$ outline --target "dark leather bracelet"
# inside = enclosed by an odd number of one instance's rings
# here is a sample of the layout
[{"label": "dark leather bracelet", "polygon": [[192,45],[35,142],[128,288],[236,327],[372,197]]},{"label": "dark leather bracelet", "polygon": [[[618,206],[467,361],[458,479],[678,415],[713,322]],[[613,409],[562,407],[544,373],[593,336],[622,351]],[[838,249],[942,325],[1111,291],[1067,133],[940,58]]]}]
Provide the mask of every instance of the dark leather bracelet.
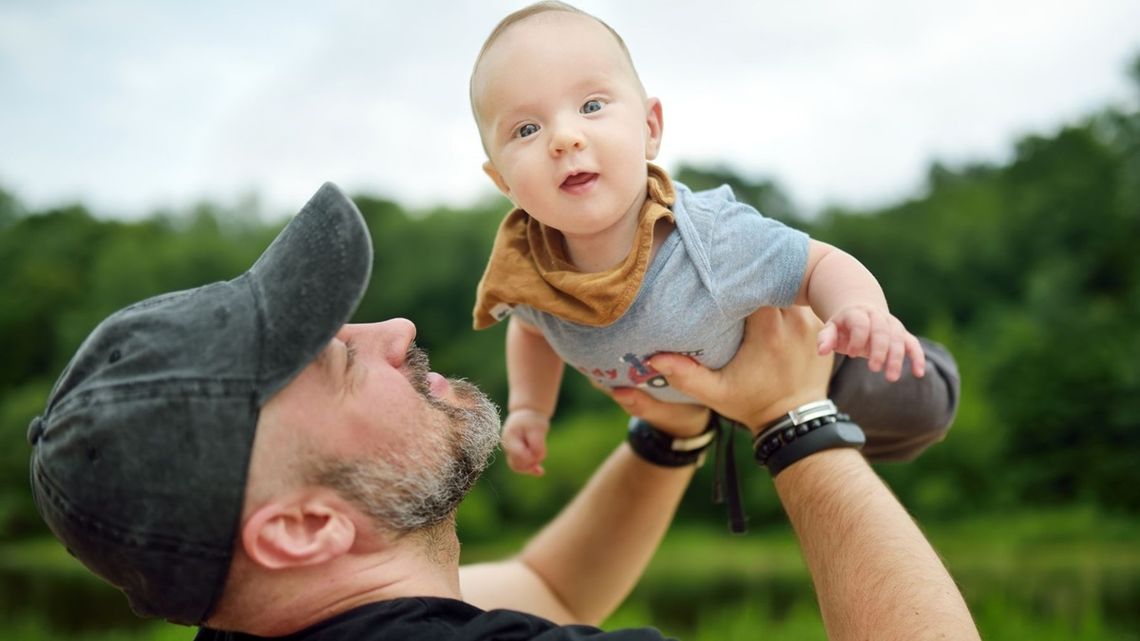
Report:
[{"label": "dark leather bracelet", "polygon": [[703,459],[704,453],[715,439],[716,431],[711,422],[709,428],[700,435],[689,438],[676,438],[656,428],[645,420],[631,416],[627,438],[632,450],[647,462],[664,467],[681,467],[700,463]]},{"label": "dark leather bracelet", "polygon": [[802,405],[789,412],[787,416],[769,425],[753,441],[754,454],[758,463],[766,467],[773,477],[789,466],[810,455],[824,450],[845,447],[862,448],[866,439],[860,427],[850,420],[849,416],[839,412],[833,403],[828,400]]}]

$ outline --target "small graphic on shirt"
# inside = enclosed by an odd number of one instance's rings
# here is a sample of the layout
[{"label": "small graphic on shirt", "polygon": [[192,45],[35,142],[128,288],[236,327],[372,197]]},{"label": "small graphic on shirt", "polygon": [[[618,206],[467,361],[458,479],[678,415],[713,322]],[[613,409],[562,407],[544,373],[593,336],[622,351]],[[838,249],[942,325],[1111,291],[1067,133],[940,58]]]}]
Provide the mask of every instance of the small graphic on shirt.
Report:
[{"label": "small graphic on shirt", "polygon": [[611,386],[615,386],[615,382],[620,371],[616,369],[609,369],[603,370],[599,368],[589,369],[583,366],[575,366],[578,371],[587,376],[593,377],[597,382]]},{"label": "small graphic on shirt", "polygon": [[653,354],[643,355],[640,359],[634,353],[626,353],[620,360],[630,366],[628,373],[628,377],[633,384],[638,387],[642,387],[663,388],[669,385],[664,376],[659,373],[646,362]]},{"label": "small graphic on shirt", "polygon": [[[639,357],[633,353],[627,353],[618,360],[628,366],[626,377],[630,384],[638,387],[659,389],[669,387],[669,383],[662,374],[649,365],[648,360],[652,357],[663,352],[653,352]],[[615,368],[595,368],[591,369],[584,366],[573,366],[580,372],[586,376],[594,379],[596,383],[610,387],[619,387],[627,384],[620,376],[622,370]],[[670,353],[686,356],[699,360],[704,353],[703,349],[683,351],[675,351]]]}]

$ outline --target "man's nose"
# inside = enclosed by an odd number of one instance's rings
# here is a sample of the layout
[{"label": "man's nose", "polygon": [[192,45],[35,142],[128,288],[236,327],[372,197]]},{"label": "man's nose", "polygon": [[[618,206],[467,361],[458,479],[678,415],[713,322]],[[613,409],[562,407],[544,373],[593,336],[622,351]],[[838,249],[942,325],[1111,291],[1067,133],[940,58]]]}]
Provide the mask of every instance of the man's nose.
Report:
[{"label": "man's nose", "polygon": [[381,326],[386,337],[385,342],[385,357],[395,368],[403,364],[408,349],[416,337],[417,329],[413,322],[404,318],[394,318],[377,324]]},{"label": "man's nose", "polygon": [[410,320],[403,318],[394,318],[382,322],[349,326],[351,333],[355,334],[379,353],[382,358],[393,367],[399,367],[403,364],[409,347],[415,339],[417,331],[415,326]]}]

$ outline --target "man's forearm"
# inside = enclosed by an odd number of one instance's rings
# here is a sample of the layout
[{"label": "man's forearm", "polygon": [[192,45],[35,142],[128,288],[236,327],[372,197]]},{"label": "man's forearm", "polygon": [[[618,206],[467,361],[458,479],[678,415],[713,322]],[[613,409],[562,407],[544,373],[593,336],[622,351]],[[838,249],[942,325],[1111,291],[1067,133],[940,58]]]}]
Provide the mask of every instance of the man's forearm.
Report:
[{"label": "man's forearm", "polygon": [[979,639],[978,632],[957,587],[937,555],[909,515],[856,450],[841,449],[817,453],[782,471],[774,483],[799,539],[815,585],[829,640],[854,640]]},{"label": "man's forearm", "polygon": [[598,624],[616,609],[636,584],[669,526],[684,491],[692,477],[695,467],[675,468],[658,467],[641,460],[624,442],[598,470],[573,501],[525,547],[520,560],[539,576],[564,605],[576,622]]}]

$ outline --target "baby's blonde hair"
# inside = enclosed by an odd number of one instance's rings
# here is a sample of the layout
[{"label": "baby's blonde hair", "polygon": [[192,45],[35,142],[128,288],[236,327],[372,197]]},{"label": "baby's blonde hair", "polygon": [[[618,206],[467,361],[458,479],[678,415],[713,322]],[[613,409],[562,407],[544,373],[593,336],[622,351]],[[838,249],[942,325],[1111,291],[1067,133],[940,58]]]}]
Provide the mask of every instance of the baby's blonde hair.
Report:
[{"label": "baby's blonde hair", "polygon": [[646,94],[629,51],[622,37],[609,25],[604,21],[591,14],[559,0],[542,0],[515,11],[504,17],[494,28],[484,42],[475,60],[469,80],[469,100],[473,115],[482,137],[481,127],[475,101],[474,82],[479,67],[486,53],[508,28],[528,18],[539,14],[551,12],[564,12],[585,16],[604,26],[614,37],[624,55],[641,94]]}]

